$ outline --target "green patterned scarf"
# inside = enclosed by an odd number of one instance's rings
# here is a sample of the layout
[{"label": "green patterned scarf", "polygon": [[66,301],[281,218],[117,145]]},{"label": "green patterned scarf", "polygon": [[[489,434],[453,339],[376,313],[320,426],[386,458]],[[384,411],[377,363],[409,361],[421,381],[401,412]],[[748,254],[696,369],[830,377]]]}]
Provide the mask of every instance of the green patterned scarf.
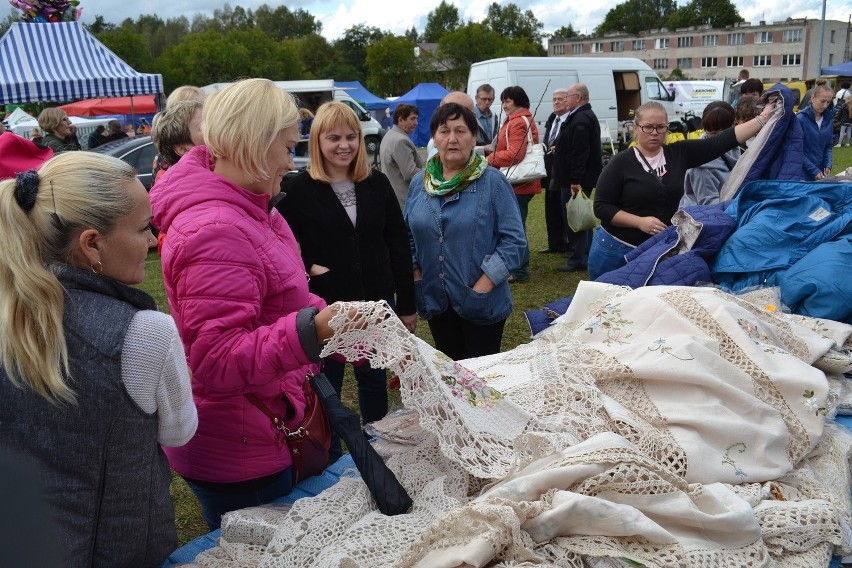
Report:
[{"label": "green patterned scarf", "polygon": [[477,179],[482,176],[488,164],[485,158],[471,151],[471,155],[463,170],[458,173],[450,180],[443,180],[443,165],[437,153],[427,162],[424,175],[424,184],[426,193],[432,196],[450,196],[462,191]]}]

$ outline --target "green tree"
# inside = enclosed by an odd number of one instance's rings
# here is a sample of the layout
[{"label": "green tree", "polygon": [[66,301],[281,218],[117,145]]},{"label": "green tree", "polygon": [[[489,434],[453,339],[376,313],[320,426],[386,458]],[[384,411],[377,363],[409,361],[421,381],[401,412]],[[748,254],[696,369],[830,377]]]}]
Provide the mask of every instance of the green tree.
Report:
[{"label": "green tree", "polygon": [[308,73],[314,78],[320,79],[335,77],[333,76],[324,76],[325,71],[332,63],[338,59],[338,54],[322,35],[316,34],[310,34],[296,40],[298,46],[300,59]]},{"label": "green tree", "polygon": [[298,45],[293,41],[278,42],[259,30],[232,30],[223,36],[212,30],[196,34],[188,34],[179,45],[169,47],[159,60],[167,91],[183,84],[205,85],[218,82],[229,82],[245,77],[264,77],[274,80],[287,80],[304,78],[307,74],[300,60]]},{"label": "green tree", "polygon": [[10,29],[12,24],[16,22],[20,21],[20,13],[16,11],[12,11],[2,20],[0,20],[0,38]]},{"label": "green tree", "polygon": [[470,22],[441,37],[438,50],[439,57],[447,63],[450,67],[445,76],[445,87],[450,88],[465,88],[471,63],[496,57],[506,39],[482,23]]},{"label": "green tree", "polygon": [[570,23],[568,26],[563,26],[551,33],[549,37],[556,38],[560,38],[565,39],[577,37],[578,33]]},{"label": "green tree", "polygon": [[642,31],[664,27],[668,16],[678,8],[673,0],[629,0],[612,8],[606,15],[604,20],[595,30],[595,35],[602,35],[609,32],[623,32],[633,34]]},{"label": "green tree", "polygon": [[[504,37],[517,38],[525,38],[533,43],[540,44],[542,39],[542,32],[543,24],[537,19],[531,10],[522,11],[515,3],[509,3],[505,7],[493,1],[488,8],[487,14],[482,23],[491,30]],[[544,55],[543,48],[540,54]]]},{"label": "green tree", "polygon": [[263,3],[254,13],[254,18],[257,27],[274,39],[293,39],[313,34],[319,34],[322,30],[322,24],[316,20],[314,16],[301,8],[292,11],[282,4],[273,10],[269,5]]},{"label": "green tree", "polygon": [[738,13],[736,6],[729,0],[693,0],[678,8],[670,14],[666,21],[666,27],[671,29],[708,24],[715,28],[723,28],[745,20]]},{"label": "green tree", "polygon": [[132,30],[129,26],[123,26],[112,30],[103,32],[97,35],[97,39],[131,67],[140,72],[155,72],[156,66],[150,54],[149,45],[146,37],[142,34]]},{"label": "green tree", "polygon": [[418,58],[415,54],[415,43],[408,38],[390,35],[382,38],[370,44],[367,49],[366,68],[368,75],[367,87],[372,91],[387,96],[406,92],[420,82],[421,70]]},{"label": "green tree", "polygon": [[164,52],[167,47],[178,44],[189,32],[190,28],[189,22],[186,17],[182,16],[177,18],[169,19],[148,38],[149,43],[149,47],[152,57],[157,58]]},{"label": "green tree", "polygon": [[343,36],[334,42],[334,47],[338,54],[341,63],[355,70],[358,75],[348,80],[357,80],[365,82],[367,77],[365,65],[367,49],[370,44],[377,41],[390,34],[377,28],[360,23],[345,30]]},{"label": "green tree", "polygon": [[423,36],[423,42],[436,43],[446,33],[454,31],[461,25],[459,14],[457,7],[442,0],[440,4],[427,15],[427,20]]},{"label": "green tree", "polygon": [[[115,29],[115,24],[109,23],[105,21],[104,17],[100,15],[95,15],[95,21],[90,25],[86,26],[86,27],[90,33],[97,35],[103,32],[108,31]],[[0,35],[2,35],[1,31]]]},{"label": "green tree", "polygon": [[404,36],[410,39],[414,42],[417,43],[421,41],[425,41],[418,33],[417,28],[413,26],[405,32]]}]

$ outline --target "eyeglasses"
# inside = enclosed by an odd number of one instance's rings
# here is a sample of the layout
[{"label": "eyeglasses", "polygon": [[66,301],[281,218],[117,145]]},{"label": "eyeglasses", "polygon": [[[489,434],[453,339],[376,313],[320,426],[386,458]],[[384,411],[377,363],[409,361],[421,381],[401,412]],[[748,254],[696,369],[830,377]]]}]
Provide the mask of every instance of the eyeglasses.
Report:
[{"label": "eyeglasses", "polygon": [[492,102],[494,101],[494,97],[482,97],[477,95],[475,99],[480,100],[484,102]]},{"label": "eyeglasses", "polygon": [[637,125],[637,126],[642,132],[647,133],[656,132],[664,134],[669,130],[669,125],[652,125],[648,124],[644,125]]},{"label": "eyeglasses", "polygon": [[568,97],[578,97],[578,99],[580,95],[577,93],[571,93],[566,96]]}]

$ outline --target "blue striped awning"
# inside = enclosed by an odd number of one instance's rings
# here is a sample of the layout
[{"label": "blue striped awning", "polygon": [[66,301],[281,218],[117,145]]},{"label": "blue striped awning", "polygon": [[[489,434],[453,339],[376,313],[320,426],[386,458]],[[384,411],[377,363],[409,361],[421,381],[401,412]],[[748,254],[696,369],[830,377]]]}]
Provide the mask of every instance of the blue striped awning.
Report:
[{"label": "blue striped awning", "polygon": [[100,98],[163,93],[162,75],[139,73],[119,58],[77,22],[57,23],[13,23],[8,31],[0,40],[0,104],[35,102],[61,102],[91,98]]}]

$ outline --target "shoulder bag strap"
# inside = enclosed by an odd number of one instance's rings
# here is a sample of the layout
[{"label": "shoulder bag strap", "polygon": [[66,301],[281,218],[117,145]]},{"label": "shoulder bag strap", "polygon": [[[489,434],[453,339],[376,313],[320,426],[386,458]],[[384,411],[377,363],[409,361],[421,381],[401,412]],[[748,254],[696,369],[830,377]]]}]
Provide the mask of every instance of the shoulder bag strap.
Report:
[{"label": "shoulder bag strap", "polygon": [[245,393],[244,395],[247,400],[270,418],[271,421],[276,428],[283,431],[285,429],[283,420],[279,417],[253,393]]}]

